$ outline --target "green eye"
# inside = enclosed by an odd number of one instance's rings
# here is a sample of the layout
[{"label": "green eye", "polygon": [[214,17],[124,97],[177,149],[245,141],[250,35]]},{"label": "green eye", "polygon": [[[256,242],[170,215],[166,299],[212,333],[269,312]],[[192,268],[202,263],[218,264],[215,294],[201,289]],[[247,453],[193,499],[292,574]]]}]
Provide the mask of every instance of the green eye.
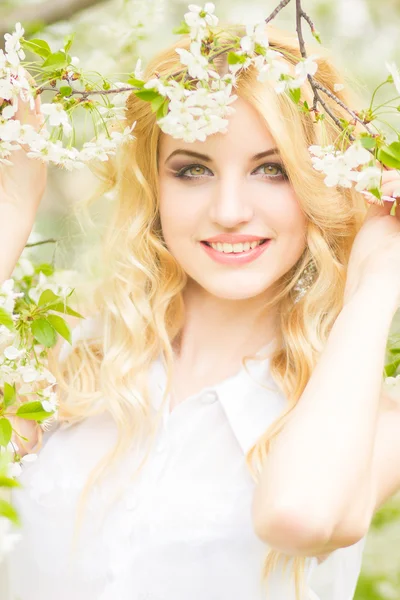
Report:
[{"label": "green eye", "polygon": [[196,165],[189,167],[185,172],[187,173],[188,171],[191,175],[195,176],[199,176],[203,175],[205,171],[205,167],[204,167],[200,165]]},{"label": "green eye", "polygon": [[280,178],[282,177],[287,178],[287,176],[285,170],[282,165],[273,163],[267,163],[265,164],[260,166],[257,170],[262,170],[261,174],[267,177],[276,178]]},{"label": "green eye", "polygon": [[266,169],[266,170],[265,174],[269,175],[273,175],[280,174],[278,173],[282,170],[277,166],[279,165],[264,165],[263,164],[262,169]]}]

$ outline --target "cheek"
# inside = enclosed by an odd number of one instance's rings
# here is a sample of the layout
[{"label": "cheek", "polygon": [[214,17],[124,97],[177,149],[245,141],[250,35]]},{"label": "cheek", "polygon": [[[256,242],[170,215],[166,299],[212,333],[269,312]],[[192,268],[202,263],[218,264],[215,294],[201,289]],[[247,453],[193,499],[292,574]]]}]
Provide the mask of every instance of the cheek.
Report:
[{"label": "cheek", "polygon": [[295,263],[303,253],[307,243],[307,228],[308,220],[301,207],[293,191],[290,191],[286,194],[282,194],[279,199],[281,201],[275,205],[270,213],[271,225],[277,233],[277,241],[282,253],[286,256],[287,262],[290,265]]},{"label": "cheek", "polygon": [[176,192],[172,193],[164,189],[164,194],[160,189],[160,197],[159,210],[161,226],[164,238],[167,244],[171,249],[179,247],[183,243],[188,243],[200,228],[198,226],[200,220],[198,206],[196,211],[196,204],[190,201],[190,197],[183,197]]}]

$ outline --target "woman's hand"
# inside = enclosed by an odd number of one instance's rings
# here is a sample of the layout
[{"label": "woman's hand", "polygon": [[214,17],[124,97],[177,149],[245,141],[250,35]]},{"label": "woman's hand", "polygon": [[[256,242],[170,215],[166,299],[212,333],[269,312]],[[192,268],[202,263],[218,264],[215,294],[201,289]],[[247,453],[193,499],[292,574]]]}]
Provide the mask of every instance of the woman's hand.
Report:
[{"label": "woman's hand", "polygon": [[395,216],[390,215],[393,204],[396,200],[392,195],[400,190],[400,174],[395,170],[385,170],[382,175],[382,191],[385,198],[382,206],[375,204],[376,200],[373,196],[371,200],[366,197],[367,201],[371,203],[363,224],[356,236],[352,248],[348,265],[344,302],[345,303],[360,289],[368,289],[381,290],[382,294],[394,294],[393,302],[396,310],[400,303],[400,207],[397,207]]},{"label": "woman's hand", "polygon": [[[8,159],[13,165],[6,165],[0,162],[0,284],[10,276],[32,230],[37,210],[45,190],[47,179],[47,166],[41,161],[27,157],[28,147],[23,145],[19,150],[13,151]],[[39,95],[35,101],[35,108],[31,109],[30,104],[18,98],[18,109],[13,119],[32,126],[38,131],[44,126],[44,119],[40,108],[41,104]],[[34,84],[33,78],[26,73],[28,80]],[[0,104],[4,101],[0,97]]]}]

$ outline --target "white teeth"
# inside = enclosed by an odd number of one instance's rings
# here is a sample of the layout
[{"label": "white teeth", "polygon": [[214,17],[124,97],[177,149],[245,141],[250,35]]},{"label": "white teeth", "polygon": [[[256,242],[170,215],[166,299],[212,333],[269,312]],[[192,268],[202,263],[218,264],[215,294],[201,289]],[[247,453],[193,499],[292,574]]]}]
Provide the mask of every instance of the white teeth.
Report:
[{"label": "white teeth", "polygon": [[260,241],[255,241],[251,242],[230,244],[226,243],[209,243],[214,250],[225,253],[238,253],[248,251],[249,249],[253,249],[257,246],[261,244],[263,240],[258,240]]}]

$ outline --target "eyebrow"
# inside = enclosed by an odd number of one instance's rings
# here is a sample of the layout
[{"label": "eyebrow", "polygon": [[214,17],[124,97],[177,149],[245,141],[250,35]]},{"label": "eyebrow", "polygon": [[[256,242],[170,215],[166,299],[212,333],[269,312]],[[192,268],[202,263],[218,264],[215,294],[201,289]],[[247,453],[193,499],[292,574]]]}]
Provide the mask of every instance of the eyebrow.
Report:
[{"label": "eyebrow", "polygon": [[[197,152],[189,150],[181,149],[177,149],[171,153],[165,162],[168,162],[174,155],[181,154],[200,159],[206,162],[212,162],[213,159],[207,155]],[[279,154],[279,151],[277,147],[275,147],[265,151],[257,154],[252,157],[252,160],[258,160],[267,156],[275,154]]]}]

